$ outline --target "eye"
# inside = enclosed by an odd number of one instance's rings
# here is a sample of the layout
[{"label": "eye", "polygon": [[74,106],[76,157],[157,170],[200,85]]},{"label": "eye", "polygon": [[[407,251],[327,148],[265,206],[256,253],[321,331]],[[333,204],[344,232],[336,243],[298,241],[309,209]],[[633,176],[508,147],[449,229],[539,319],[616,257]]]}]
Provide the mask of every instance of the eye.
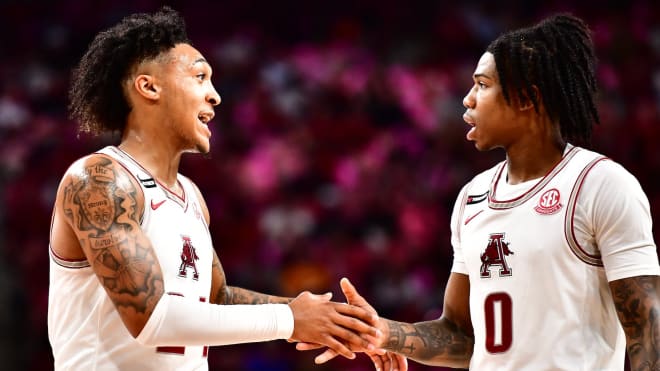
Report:
[{"label": "eye", "polygon": [[203,81],[204,80],[205,80],[207,75],[204,73],[199,73],[201,74],[197,74],[196,77],[197,78]]},{"label": "eye", "polygon": [[478,83],[477,81],[477,85],[480,87],[478,88],[485,88],[487,87],[486,84],[480,81]]}]

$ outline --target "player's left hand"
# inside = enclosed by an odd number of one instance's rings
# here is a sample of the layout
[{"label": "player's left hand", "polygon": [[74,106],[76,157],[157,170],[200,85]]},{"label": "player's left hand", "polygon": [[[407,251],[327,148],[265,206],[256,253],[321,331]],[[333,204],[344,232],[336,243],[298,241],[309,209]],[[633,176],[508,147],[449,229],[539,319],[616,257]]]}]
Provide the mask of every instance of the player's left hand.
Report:
[{"label": "player's left hand", "polygon": [[[369,351],[362,349],[351,349],[352,351],[365,352],[371,359],[378,370],[385,371],[406,371],[408,368],[407,359],[404,357],[395,353],[387,352],[383,349],[378,349],[374,351]],[[347,278],[342,278],[340,285],[348,303],[357,306],[375,314],[377,314],[375,310],[357,291]],[[315,363],[320,364],[324,363],[336,357],[338,353],[329,348],[315,358]],[[308,343],[296,343],[296,349],[301,351],[318,349],[324,347],[318,344]],[[384,341],[384,334],[379,338],[369,338],[370,342],[380,344]],[[385,325],[379,320],[379,323],[384,329]]]},{"label": "player's left hand", "polygon": [[408,367],[407,358],[399,354],[391,352],[387,352],[383,354],[379,354],[373,353],[374,354],[367,353],[370,358],[375,366],[376,370],[381,371],[407,371]]},{"label": "player's left hand", "polygon": [[[377,371],[408,371],[408,365],[407,358],[399,354],[380,349],[374,352],[364,352],[371,359]],[[334,358],[339,354],[328,347],[323,353],[315,357],[315,364],[322,364]],[[300,351],[312,350],[317,349],[325,347],[318,344],[306,343],[296,343],[296,349]]]}]

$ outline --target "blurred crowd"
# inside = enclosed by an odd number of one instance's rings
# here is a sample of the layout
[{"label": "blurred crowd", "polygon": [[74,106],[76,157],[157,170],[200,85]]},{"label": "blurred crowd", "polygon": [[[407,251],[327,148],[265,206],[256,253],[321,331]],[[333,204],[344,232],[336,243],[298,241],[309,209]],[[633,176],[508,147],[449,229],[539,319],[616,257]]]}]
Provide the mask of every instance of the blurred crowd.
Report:
[{"label": "blurred crowd", "polygon": [[[479,153],[465,139],[467,127],[462,120],[462,98],[471,85],[471,74],[485,46],[503,30],[528,25],[554,11],[569,11],[584,18],[593,29],[598,58],[600,124],[595,130],[592,147],[620,163],[638,178],[650,200],[655,221],[660,213],[660,184],[654,174],[660,167],[660,152],[655,144],[660,133],[660,3],[648,0],[583,2],[552,1],[537,5],[521,1],[411,1],[311,2],[288,0],[279,2],[168,2],[187,19],[190,38],[214,68],[213,81],[223,100],[212,123],[212,151],[209,157],[185,155],[180,171],[194,180],[205,195],[211,214],[211,235],[230,284],[277,295],[294,296],[301,291],[334,292],[336,300],[343,300],[338,282],[345,275],[385,317],[408,321],[432,320],[441,314],[443,290],[453,261],[448,220],[459,188],[474,175],[503,159],[503,152]],[[133,12],[156,10],[160,3],[154,0],[82,2],[70,0],[52,2],[1,0],[0,5],[0,245],[0,357],[3,370],[47,370],[53,367],[46,326],[48,291],[48,233],[55,192],[62,175],[72,161],[103,146],[119,143],[117,134],[94,138],[76,134],[76,124],[67,118],[67,92],[69,75],[95,33]],[[337,359],[324,366],[313,365],[313,353],[297,353],[292,345],[282,341],[214,348],[210,353],[211,370],[372,370],[366,356],[352,362]],[[411,363],[411,370],[432,369]]]}]

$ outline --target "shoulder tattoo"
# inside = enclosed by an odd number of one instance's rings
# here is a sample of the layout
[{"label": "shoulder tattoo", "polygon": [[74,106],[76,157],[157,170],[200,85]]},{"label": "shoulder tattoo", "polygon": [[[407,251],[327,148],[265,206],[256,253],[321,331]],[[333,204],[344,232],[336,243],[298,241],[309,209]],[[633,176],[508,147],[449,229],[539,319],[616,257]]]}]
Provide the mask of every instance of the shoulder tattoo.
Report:
[{"label": "shoulder tattoo", "polygon": [[138,190],[123,172],[118,172],[112,162],[105,158],[98,158],[84,167],[83,172],[76,177],[71,177],[69,183],[64,185],[63,210],[77,235],[81,245],[100,280],[118,306],[127,305],[141,313],[153,307],[162,293],[163,284],[159,266],[149,241],[140,228],[136,197]]}]

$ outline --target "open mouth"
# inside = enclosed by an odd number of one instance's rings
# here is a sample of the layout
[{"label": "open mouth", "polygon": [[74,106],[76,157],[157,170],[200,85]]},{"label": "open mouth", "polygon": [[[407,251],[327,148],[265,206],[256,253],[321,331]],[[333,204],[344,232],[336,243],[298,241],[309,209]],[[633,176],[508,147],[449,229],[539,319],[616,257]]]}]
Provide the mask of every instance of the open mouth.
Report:
[{"label": "open mouth", "polygon": [[475,126],[475,123],[473,119],[466,113],[462,115],[462,117],[465,122],[469,125],[473,127]]},{"label": "open mouth", "polygon": [[198,119],[202,124],[207,125],[213,119],[214,115],[214,113],[212,112],[200,112],[202,113],[198,114]]},{"label": "open mouth", "polygon": [[466,113],[463,114],[463,120],[470,126],[470,130],[467,132],[466,137],[467,140],[475,140],[475,136],[476,126],[475,120],[471,117]]}]

